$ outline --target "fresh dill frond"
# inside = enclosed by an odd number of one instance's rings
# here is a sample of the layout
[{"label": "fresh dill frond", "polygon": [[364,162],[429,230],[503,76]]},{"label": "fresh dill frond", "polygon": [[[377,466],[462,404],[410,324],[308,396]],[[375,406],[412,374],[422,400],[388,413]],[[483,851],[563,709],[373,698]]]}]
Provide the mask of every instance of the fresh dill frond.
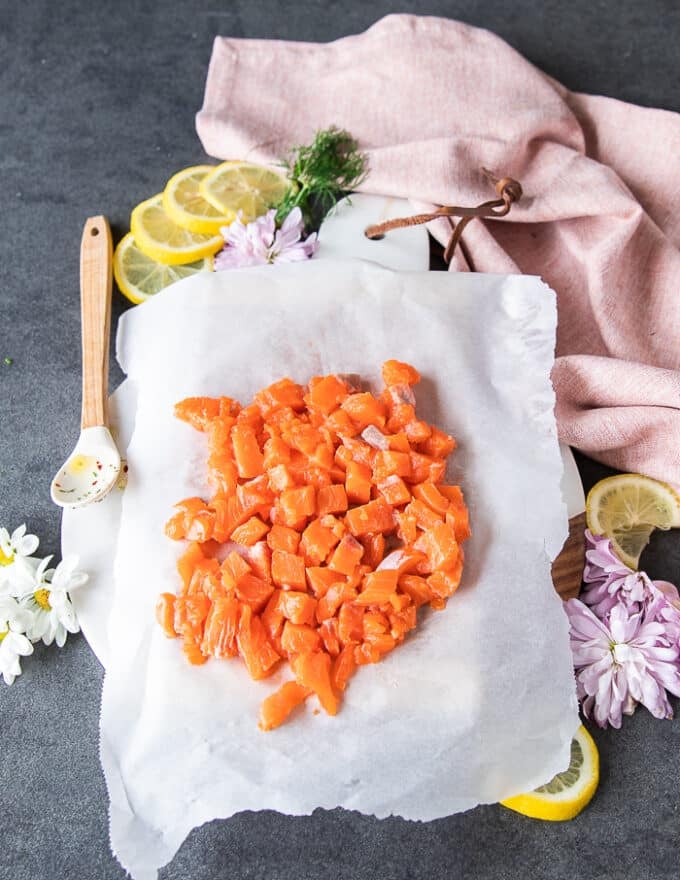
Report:
[{"label": "fresh dill frond", "polygon": [[307,230],[317,227],[341,197],[356,188],[365,178],[368,170],[366,155],[359,150],[357,142],[348,132],[334,126],[327,129],[318,131],[310,145],[294,147],[284,164],[291,180],[291,187],[278,208],[276,221],[281,222],[293,208],[300,207]]}]

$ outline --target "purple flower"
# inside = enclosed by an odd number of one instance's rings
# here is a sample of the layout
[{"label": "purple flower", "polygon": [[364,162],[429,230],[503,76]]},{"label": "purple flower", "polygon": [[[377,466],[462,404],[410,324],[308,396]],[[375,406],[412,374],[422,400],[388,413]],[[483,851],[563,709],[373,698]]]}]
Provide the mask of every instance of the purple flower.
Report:
[{"label": "purple flower", "polygon": [[668,604],[672,606],[680,612],[680,595],[676,587],[672,583],[661,580],[656,580],[652,582],[655,588],[664,595]]},{"label": "purple flower", "polygon": [[592,716],[598,725],[620,727],[623,714],[632,714],[637,703],[643,703],[656,718],[671,718],[672,712],[666,690],[680,697],[680,650],[674,633],[669,633],[659,614],[671,607],[660,592],[657,597],[639,611],[632,614],[622,602],[614,605],[606,620],[599,620],[583,602],[573,598],[566,603],[578,693],[586,716]]},{"label": "purple flower", "polygon": [[666,635],[669,640],[680,648],[680,597],[677,590],[673,584],[663,581],[654,581],[653,585],[656,594],[653,609],[656,619],[665,626]]},{"label": "purple flower", "polygon": [[221,228],[221,232],[225,239],[225,247],[215,256],[214,269],[219,270],[269,264],[277,262],[294,262],[310,258],[319,247],[316,232],[301,240],[304,226],[301,211],[297,206],[287,216],[280,229],[276,229],[276,209],[272,209],[248,224],[244,224],[240,215],[230,226]]},{"label": "purple flower", "polygon": [[656,595],[655,584],[645,572],[631,570],[614,554],[610,540],[603,536],[592,535],[590,531],[586,529],[586,561],[583,578],[586,585],[581,597],[584,602],[591,607],[597,616],[603,618],[617,603],[622,602],[632,611],[639,611],[642,605]]}]

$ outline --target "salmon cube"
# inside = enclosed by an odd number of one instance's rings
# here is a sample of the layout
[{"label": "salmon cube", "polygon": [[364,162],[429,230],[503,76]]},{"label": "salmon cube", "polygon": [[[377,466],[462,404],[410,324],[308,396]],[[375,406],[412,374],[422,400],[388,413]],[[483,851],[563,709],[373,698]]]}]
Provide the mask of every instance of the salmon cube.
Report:
[{"label": "salmon cube", "polygon": [[324,525],[320,519],[313,519],[304,531],[300,544],[300,549],[305,558],[306,564],[318,565],[325,560],[340,540],[340,536],[335,534],[334,530]]},{"label": "salmon cube", "polygon": [[383,559],[385,550],[385,538],[380,532],[376,534],[368,534],[362,537],[360,542],[364,548],[364,553],[361,560],[372,570],[375,570]]},{"label": "salmon cube", "polygon": [[340,652],[341,648],[338,636],[338,620],[336,616],[325,620],[318,626],[317,631],[321,637],[326,651],[332,656],[337,656]]},{"label": "salmon cube", "polygon": [[290,469],[289,465],[283,463],[270,467],[267,471],[269,486],[272,491],[279,493],[295,487],[295,479],[293,474]]},{"label": "salmon cube", "polygon": [[356,663],[354,657],[354,646],[350,644],[342,648],[332,665],[332,682],[335,689],[341,691],[345,690],[348,681],[356,670]]},{"label": "salmon cube", "polygon": [[419,443],[427,439],[431,433],[431,428],[428,423],[414,418],[404,426],[404,431],[411,444]]},{"label": "salmon cube", "polygon": [[432,572],[444,570],[452,567],[458,559],[459,547],[452,529],[443,522],[439,522],[421,534],[414,544],[414,548],[424,553],[428,560],[428,570]]},{"label": "salmon cube", "polygon": [[365,612],[365,608],[352,604],[345,604],[340,609],[338,616],[338,634],[340,641],[343,645],[356,644],[362,640],[363,636],[363,619]]},{"label": "salmon cube", "polygon": [[264,609],[261,614],[261,619],[265,628],[271,640],[274,641],[280,636],[285,620],[281,606],[280,601],[283,591],[279,589],[275,589],[269,599]]},{"label": "salmon cube", "polygon": [[371,477],[371,468],[365,464],[352,460],[347,463],[345,485],[346,495],[349,502],[361,504],[367,503],[371,497],[372,482]]},{"label": "salmon cube", "polygon": [[206,621],[201,649],[205,655],[220,658],[233,656],[237,654],[236,638],[240,613],[240,603],[234,595],[215,600]]},{"label": "salmon cube", "polygon": [[289,463],[291,454],[290,448],[281,437],[274,436],[265,441],[263,452],[263,464],[265,469],[269,470],[280,465],[285,465]]},{"label": "salmon cube", "polygon": [[284,524],[291,525],[314,515],[316,510],[316,492],[313,486],[304,486],[299,488],[284,490],[280,496],[279,501],[284,520]]},{"label": "salmon cube", "polygon": [[174,628],[175,600],[175,595],[170,593],[162,593],[156,605],[156,618],[166,636],[170,638],[175,638],[177,634]]},{"label": "salmon cube", "polygon": [[395,474],[385,478],[377,484],[381,496],[393,507],[405,505],[411,500],[411,492],[403,480]]},{"label": "salmon cube", "polygon": [[208,615],[211,605],[210,600],[202,593],[176,597],[174,605],[174,614],[173,625],[175,632],[183,636],[195,637],[200,642],[203,632],[204,623]]},{"label": "salmon cube", "polygon": [[239,654],[243,660],[251,677],[257,680],[266,677],[272,673],[280,657],[269,641],[265,628],[259,616],[253,613],[249,605],[241,605],[241,609],[236,640]]},{"label": "salmon cube", "polygon": [[410,441],[406,433],[402,431],[391,435],[388,435],[389,449],[393,451],[405,452],[407,453],[411,451],[411,446]]},{"label": "salmon cube", "polygon": [[414,498],[405,509],[406,514],[415,517],[417,525],[421,529],[428,529],[439,523],[443,523],[443,517],[422,501]]},{"label": "salmon cube", "polygon": [[336,548],[328,564],[329,568],[334,571],[346,575],[351,575],[362,558],[364,551],[363,546],[351,535],[345,535]]},{"label": "salmon cube", "polygon": [[334,437],[352,437],[359,433],[361,429],[343,409],[336,409],[326,420],[325,425],[331,432]]},{"label": "salmon cube", "polygon": [[450,504],[449,499],[444,496],[434,483],[428,481],[417,484],[412,487],[413,496],[428,506],[440,516],[444,516],[449,508]]},{"label": "salmon cube", "polygon": [[350,417],[360,431],[370,425],[374,425],[382,429],[385,425],[387,413],[385,405],[382,401],[376,398],[369,392],[361,392],[350,395],[342,404],[342,408]]},{"label": "salmon cube", "polygon": [[259,391],[254,398],[254,402],[263,416],[267,417],[274,411],[286,407],[296,410],[304,410],[304,389],[289,378],[284,378]]},{"label": "salmon cube", "polygon": [[406,429],[405,427],[415,420],[415,408],[412,404],[406,403],[400,403],[392,406],[387,424],[388,430],[394,434]]},{"label": "salmon cube", "polygon": [[456,591],[460,583],[463,569],[463,552],[461,550],[455,563],[449,568],[434,572],[426,579],[435,597],[442,599],[447,599]]},{"label": "salmon cube", "polygon": [[392,531],[396,527],[392,508],[384,499],[379,498],[364,505],[356,507],[348,511],[345,518],[348,529],[355,537],[378,532],[384,533]]},{"label": "salmon cube", "polygon": [[277,524],[272,526],[267,536],[267,543],[272,550],[282,550],[292,554],[296,554],[299,546],[300,538],[299,532],[291,528]]},{"label": "salmon cube", "polygon": [[238,598],[241,602],[250,606],[254,612],[259,612],[264,608],[274,591],[274,586],[268,583],[254,574],[246,574],[236,583],[235,591]]},{"label": "salmon cube", "polygon": [[310,380],[309,386],[310,390],[305,399],[310,407],[316,409],[325,415],[329,415],[340,406],[349,395],[349,387],[337,376],[332,374]]},{"label": "salmon cube", "polygon": [[255,575],[268,583],[272,583],[271,570],[271,551],[266,541],[259,541],[254,544],[244,549],[244,554],[247,561]]},{"label": "salmon cube", "polygon": [[380,570],[366,575],[363,581],[362,589],[355,603],[363,606],[376,605],[381,605],[389,601],[391,595],[396,592],[399,575],[398,570]]},{"label": "salmon cube", "polygon": [[318,601],[316,612],[316,620],[321,623],[334,616],[341,605],[346,595],[347,587],[347,583],[337,582],[330,586],[324,595]]},{"label": "salmon cube", "polygon": [[344,486],[335,484],[319,488],[317,492],[317,507],[316,512],[319,517],[329,514],[344,513],[348,508],[348,497]]},{"label": "salmon cube", "polygon": [[284,588],[304,590],[306,585],[305,565],[303,557],[281,550],[274,550],[272,553],[272,577],[275,584]]},{"label": "salmon cube", "polygon": [[217,492],[229,495],[235,491],[238,480],[238,474],[236,466],[231,455],[219,455],[211,452],[207,462],[208,470],[208,481],[210,486]]},{"label": "salmon cube", "polygon": [[202,545],[197,542],[192,542],[187,548],[177,562],[177,569],[185,589],[187,588],[192,576],[195,566],[205,559]]},{"label": "salmon cube", "polygon": [[203,653],[201,649],[201,644],[197,637],[186,633],[183,638],[182,649],[185,656],[190,664],[195,665],[201,665],[207,662],[208,656]]},{"label": "salmon cube", "polygon": [[287,681],[278,690],[268,696],[262,703],[260,709],[259,728],[264,731],[268,731],[278,727],[287,720],[294,709],[303,703],[313,692],[310,688],[306,688],[294,681]]},{"label": "salmon cube", "polygon": [[315,628],[307,625],[295,624],[287,620],[284,624],[281,640],[281,646],[286,655],[290,657],[296,655],[320,650],[322,646],[322,641],[321,637]]},{"label": "salmon cube", "polygon": [[258,542],[269,530],[269,526],[262,521],[259,517],[253,516],[244,523],[233,530],[231,536],[231,540],[239,544],[247,546],[251,546]]},{"label": "salmon cube", "polygon": [[415,515],[406,508],[404,511],[395,511],[394,515],[397,525],[397,535],[401,542],[406,545],[412,544],[417,539],[417,521]]},{"label": "salmon cube", "polygon": [[391,475],[396,475],[400,477],[407,478],[411,477],[411,453],[388,450],[381,450],[376,453],[373,465],[373,474],[374,478],[378,483],[384,480]]},{"label": "salmon cube", "polygon": [[239,477],[244,478],[252,478],[264,473],[264,457],[258,443],[256,433],[252,426],[246,423],[238,423],[231,429],[231,436],[234,455]]},{"label": "salmon cube", "polygon": [[447,522],[453,525],[456,540],[460,543],[470,537],[471,534],[469,520],[469,513],[464,501],[461,489],[457,486],[450,486],[440,485],[440,490],[449,501],[450,506],[447,515]]},{"label": "salmon cube", "polygon": [[419,373],[415,368],[408,364],[397,360],[388,360],[382,364],[382,377],[386,386],[403,384],[410,385],[415,385],[420,381],[421,377]]},{"label": "salmon cube", "polygon": [[419,483],[427,481],[434,483],[439,483],[443,479],[446,468],[446,461],[416,452],[410,452],[411,468],[411,475],[409,481],[415,483]]},{"label": "salmon cube", "polygon": [[252,573],[252,569],[245,559],[238,553],[234,549],[226,558],[221,566],[221,570],[223,582],[227,588],[235,588],[236,584],[245,576]]},{"label": "salmon cube", "polygon": [[334,692],[330,677],[331,667],[331,658],[326,652],[312,652],[294,656],[291,660],[291,665],[297,682],[304,687],[311,688],[317,696],[322,706],[329,715],[336,715],[338,706],[338,699]]},{"label": "salmon cube", "polygon": [[312,591],[317,598],[323,597],[331,586],[338,583],[345,583],[346,579],[343,574],[329,567],[323,566],[308,566],[306,569],[307,580]]},{"label": "salmon cube", "polygon": [[417,608],[430,602],[434,594],[426,579],[414,574],[405,574],[400,576],[398,584],[400,590],[411,598],[413,605]]},{"label": "salmon cube", "polygon": [[430,456],[437,458],[444,458],[450,454],[456,447],[456,442],[454,438],[432,425],[430,436],[419,444],[418,451]]},{"label": "salmon cube", "polygon": [[174,406],[174,415],[179,419],[188,423],[197,430],[202,431],[206,430],[210,422],[218,417],[220,413],[220,400],[215,398],[203,397],[185,398]]},{"label": "salmon cube", "polygon": [[311,624],[315,619],[315,615],[317,603],[316,599],[305,592],[291,591],[282,591],[279,597],[278,606],[281,610],[284,617],[295,624]]}]

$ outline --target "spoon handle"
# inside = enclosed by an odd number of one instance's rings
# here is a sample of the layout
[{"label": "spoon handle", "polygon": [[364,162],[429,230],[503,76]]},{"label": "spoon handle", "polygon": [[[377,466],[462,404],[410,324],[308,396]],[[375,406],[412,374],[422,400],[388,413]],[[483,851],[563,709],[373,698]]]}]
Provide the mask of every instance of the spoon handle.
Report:
[{"label": "spoon handle", "polygon": [[112,285],[112,241],[110,228],[107,220],[103,215],[86,219],[81,242],[80,263],[82,344],[82,405],[81,428],[108,425],[108,376],[110,320]]}]

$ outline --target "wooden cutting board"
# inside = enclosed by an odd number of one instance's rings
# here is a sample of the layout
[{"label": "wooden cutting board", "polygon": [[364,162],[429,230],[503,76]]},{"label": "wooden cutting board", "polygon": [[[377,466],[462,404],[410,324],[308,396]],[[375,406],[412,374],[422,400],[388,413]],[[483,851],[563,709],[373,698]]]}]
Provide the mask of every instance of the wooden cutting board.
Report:
[{"label": "wooden cutting board", "polygon": [[577,597],[580,591],[585,559],[585,541],[584,532],[586,528],[586,516],[584,512],[569,518],[569,535],[560,553],[553,562],[552,569],[552,575],[553,583],[557,592],[564,600]]}]

